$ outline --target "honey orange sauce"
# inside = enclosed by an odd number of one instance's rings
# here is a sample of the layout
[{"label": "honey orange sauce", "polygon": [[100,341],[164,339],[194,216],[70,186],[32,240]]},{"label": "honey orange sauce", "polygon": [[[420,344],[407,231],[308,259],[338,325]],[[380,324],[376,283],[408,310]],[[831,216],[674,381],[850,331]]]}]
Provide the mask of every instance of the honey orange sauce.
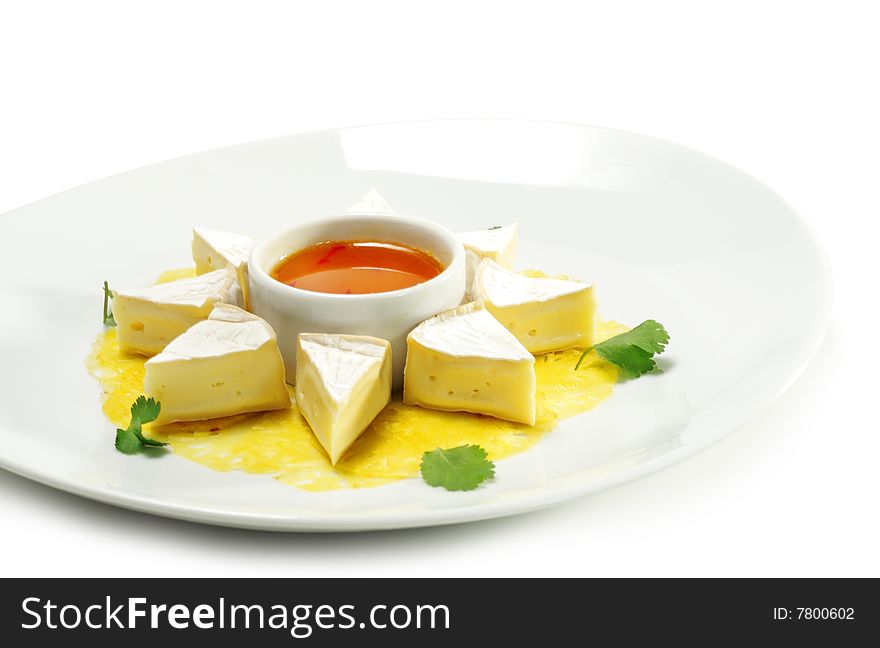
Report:
[{"label": "honey orange sauce", "polygon": [[318,243],[288,256],[278,264],[271,274],[277,280],[297,288],[318,292],[342,294],[359,294],[378,293],[402,289],[421,283],[436,276],[443,271],[443,267],[437,259],[425,252],[396,243],[372,241],[333,241]]},{"label": "honey orange sauce", "polygon": [[[242,415],[218,419],[144,428],[147,435],[168,442],[175,454],[218,471],[240,470],[249,473],[271,475],[282,482],[310,491],[371,487],[418,476],[422,453],[439,447],[448,448],[464,444],[480,444],[495,461],[531,448],[562,418],[590,410],[610,396],[617,379],[617,368],[591,353],[576,373],[573,368],[581,351],[572,349],[536,357],[537,393],[537,424],[533,427],[474,414],[434,411],[402,404],[397,394],[334,468],[295,405],[289,410]],[[103,411],[113,424],[124,428],[129,422],[131,404],[143,391],[145,357],[119,352],[113,327],[98,335],[86,365],[99,382],[104,394]],[[597,342],[627,330],[623,325],[612,322],[597,323]],[[167,281],[193,275],[193,269],[164,272],[159,281]]]}]

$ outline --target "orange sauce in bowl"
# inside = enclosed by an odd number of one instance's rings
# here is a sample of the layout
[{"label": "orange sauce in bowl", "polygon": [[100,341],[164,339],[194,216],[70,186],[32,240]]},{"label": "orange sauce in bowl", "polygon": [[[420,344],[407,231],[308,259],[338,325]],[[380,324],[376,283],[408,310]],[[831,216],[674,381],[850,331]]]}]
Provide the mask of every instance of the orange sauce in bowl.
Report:
[{"label": "orange sauce in bowl", "polygon": [[316,292],[340,294],[363,294],[387,292],[406,288],[426,281],[440,274],[444,269],[441,263],[429,253],[398,243],[374,241],[328,241],[316,244],[290,255],[282,260],[271,273],[272,277],[281,282],[297,288]]}]

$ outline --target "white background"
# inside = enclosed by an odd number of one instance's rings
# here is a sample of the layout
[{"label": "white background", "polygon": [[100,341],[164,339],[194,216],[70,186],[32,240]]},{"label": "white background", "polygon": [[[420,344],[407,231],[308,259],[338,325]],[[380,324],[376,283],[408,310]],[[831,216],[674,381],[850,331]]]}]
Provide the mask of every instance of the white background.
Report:
[{"label": "white background", "polygon": [[641,132],[697,148],[749,171],[775,188],[814,226],[829,252],[835,280],[834,321],[822,349],[802,378],[769,410],[725,441],[688,461],[639,481],[546,511],[495,521],[436,529],[336,536],[280,535],[220,529],[135,514],[92,503],[0,471],[0,575],[409,576],[436,575],[702,575],[880,576],[880,411],[880,340],[877,333],[880,150],[877,19],[869,2],[476,2],[153,2],[12,2],[0,4],[0,213],[89,180],[203,149],[300,131],[373,122],[446,117],[519,117],[587,123]]}]

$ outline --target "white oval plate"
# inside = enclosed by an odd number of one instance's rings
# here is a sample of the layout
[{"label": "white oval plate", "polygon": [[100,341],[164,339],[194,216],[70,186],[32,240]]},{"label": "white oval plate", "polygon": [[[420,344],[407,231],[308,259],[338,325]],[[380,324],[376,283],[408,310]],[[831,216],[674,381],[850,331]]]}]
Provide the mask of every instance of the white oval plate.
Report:
[{"label": "white oval plate", "polygon": [[[506,121],[445,121],[391,124],[296,135],[205,152],[118,175],[44,199],[0,217],[3,253],[0,257],[0,465],[16,473],[79,495],[144,512],[228,526],[293,531],[348,531],[434,525],[496,517],[535,509],[640,477],[699,451],[729,433],[786,389],[805,367],[824,335],[830,316],[830,278],[825,256],[809,228],[783,200],[755,179],[713,158],[673,144],[623,132],[564,124]],[[519,220],[521,227],[519,266],[566,273],[596,282],[602,316],[634,324],[651,317],[664,323],[673,337],[659,373],[617,386],[614,395],[594,411],[565,420],[533,449],[498,463],[496,480],[470,493],[449,493],[413,479],[373,489],[309,493],[262,476],[216,472],[173,455],[157,459],[121,455],[113,447],[113,428],[101,414],[99,387],[83,365],[100,325],[102,279],[132,286],[152,281],[160,270],[189,264],[190,229],[195,224],[260,236],[296,221],[341,211],[374,187],[400,212],[427,217],[459,232]]]}]

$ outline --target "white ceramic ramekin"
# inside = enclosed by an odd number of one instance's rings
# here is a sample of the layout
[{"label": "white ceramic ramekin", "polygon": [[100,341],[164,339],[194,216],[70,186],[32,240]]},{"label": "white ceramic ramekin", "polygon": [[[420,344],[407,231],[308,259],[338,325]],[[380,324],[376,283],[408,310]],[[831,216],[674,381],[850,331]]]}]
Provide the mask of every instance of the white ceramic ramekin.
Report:
[{"label": "white ceramic ramekin", "polygon": [[[462,245],[448,229],[426,220],[407,216],[384,214],[346,214],[297,224],[258,242],[252,250],[249,261],[250,309],[273,327],[277,335],[289,383],[294,380],[296,364],[296,343],[299,333],[342,333],[368,335],[388,340],[392,346],[393,382],[395,389],[401,387],[406,353],[406,335],[419,323],[441,311],[459,305],[465,292],[465,253]],[[317,243],[335,240],[372,240],[401,243],[433,254],[446,267],[438,276],[409,288],[381,293],[352,295],[320,293],[291,287],[272,278],[270,273],[284,257]]]}]

